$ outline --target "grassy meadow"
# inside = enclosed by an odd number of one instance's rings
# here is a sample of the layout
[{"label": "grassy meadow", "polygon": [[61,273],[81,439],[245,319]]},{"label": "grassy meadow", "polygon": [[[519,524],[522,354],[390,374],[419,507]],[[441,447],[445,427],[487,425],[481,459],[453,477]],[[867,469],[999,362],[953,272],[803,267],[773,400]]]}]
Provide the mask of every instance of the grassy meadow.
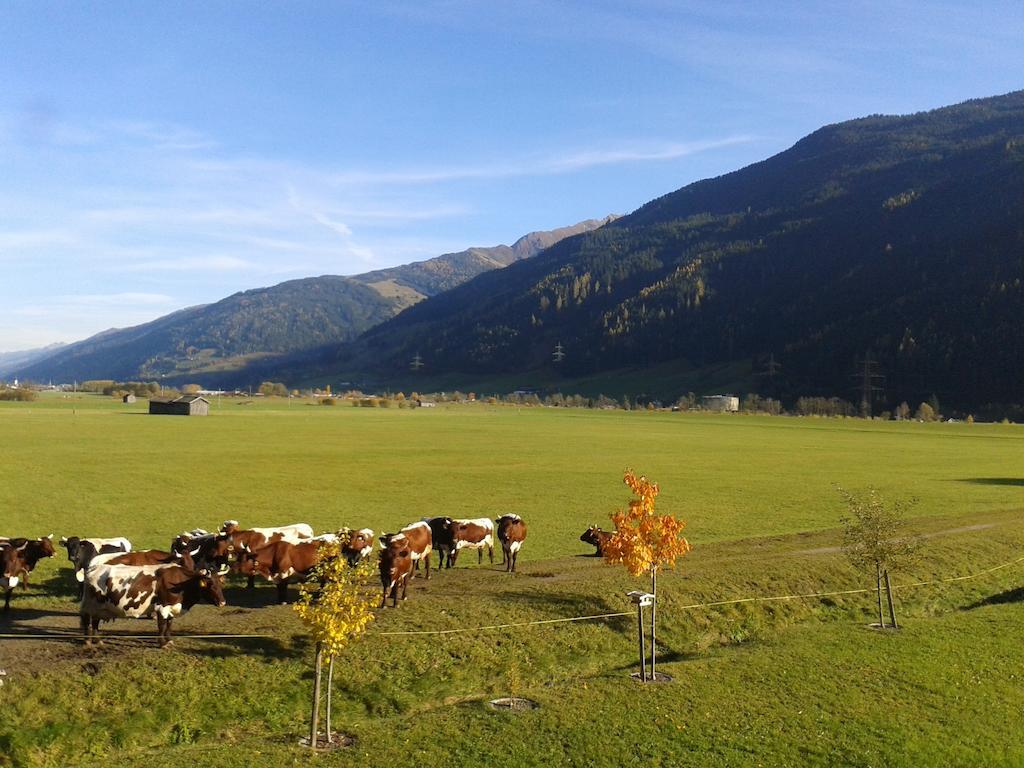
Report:
[{"label": "grassy meadow", "polygon": [[[873,484],[889,499],[914,500],[912,527],[928,536],[925,559],[897,584],[974,573],[1024,555],[1024,429],[1011,425],[930,424],[491,406],[481,403],[424,409],[325,407],[298,400],[213,401],[210,418],[148,417],[145,406],[89,395],[51,395],[32,403],[0,403],[0,535],[127,535],[137,547],[166,547],[175,532],[197,526],[212,529],[229,517],[254,526],[304,521],[323,531],[346,525],[391,530],[430,514],[476,517],[518,512],[530,526],[518,573],[510,577],[464,553],[459,569],[410,585],[408,603],[385,611],[345,653],[336,689],[336,724],[356,738],[354,747],[315,757],[323,765],[388,765],[400,760],[485,760],[492,765],[1018,765],[1024,762],[1024,739],[1017,724],[1024,701],[1024,651],[1016,638],[1024,612],[1024,562],[971,581],[898,590],[903,631],[883,634],[869,630],[870,594],[702,608],[684,606],[738,597],[836,591],[869,586],[836,549],[842,506],[833,484],[857,490]],[[272,606],[272,588],[248,594],[232,581],[223,610],[202,605],[175,623],[178,642],[165,652],[146,640],[116,639],[89,654],[63,635],[78,625],[67,563],[62,553],[38,567],[29,590],[16,592],[9,617],[0,618],[0,669],[7,670],[0,719],[0,765],[76,765],[114,757],[123,765],[288,765],[310,760],[296,744],[307,719],[311,653],[301,626],[288,607]],[[437,636],[392,636],[380,632],[449,629],[627,611],[626,591],[643,585],[592,557],[577,536],[629,500],[620,475],[628,465],[660,482],[659,509],[686,518],[693,552],[659,584],[659,637],[669,684],[642,687],[627,678],[636,663],[634,618],[624,618]],[[508,694],[527,696],[542,706],[521,714],[492,712],[483,702]],[[113,632],[152,634],[154,623],[122,621],[107,626]],[[189,640],[187,633],[263,634],[240,640]]]}]

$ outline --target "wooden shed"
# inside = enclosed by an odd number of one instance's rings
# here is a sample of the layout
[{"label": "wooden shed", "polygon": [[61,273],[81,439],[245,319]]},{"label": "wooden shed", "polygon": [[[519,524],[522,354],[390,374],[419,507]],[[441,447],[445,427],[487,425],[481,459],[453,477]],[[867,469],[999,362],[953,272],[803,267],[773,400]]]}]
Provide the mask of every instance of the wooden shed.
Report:
[{"label": "wooden shed", "polygon": [[151,398],[149,402],[149,414],[168,415],[204,416],[209,414],[209,401],[199,395],[183,395],[176,398]]},{"label": "wooden shed", "polygon": [[128,404],[136,402],[136,395],[131,393],[123,394],[122,402]]}]

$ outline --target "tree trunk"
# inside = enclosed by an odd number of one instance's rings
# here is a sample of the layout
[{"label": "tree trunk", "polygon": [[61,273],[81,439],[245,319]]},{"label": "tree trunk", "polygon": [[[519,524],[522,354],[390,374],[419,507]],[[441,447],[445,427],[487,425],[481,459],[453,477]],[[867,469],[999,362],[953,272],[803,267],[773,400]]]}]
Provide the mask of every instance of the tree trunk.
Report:
[{"label": "tree trunk", "polygon": [[876,588],[877,606],[879,621],[879,628],[884,629],[885,627],[882,602],[882,581],[880,564],[876,562]]},{"label": "tree trunk", "polygon": [[652,593],[653,597],[651,611],[651,680],[656,682],[656,622],[657,600],[657,566],[652,566]]},{"label": "tree trunk", "polygon": [[313,694],[310,737],[309,742],[310,749],[315,749],[317,744],[320,698],[320,690],[322,666],[322,647],[320,643],[317,643],[315,657]]},{"label": "tree trunk", "polygon": [[884,576],[886,587],[888,606],[889,611],[892,621],[892,625],[894,629],[899,629],[897,619],[895,614],[891,583],[888,570],[885,570]]},{"label": "tree trunk", "polygon": [[329,660],[327,678],[326,705],[325,720],[326,718],[325,731],[327,744],[330,745],[333,739],[332,734],[332,690],[333,672],[335,659],[333,655]]}]

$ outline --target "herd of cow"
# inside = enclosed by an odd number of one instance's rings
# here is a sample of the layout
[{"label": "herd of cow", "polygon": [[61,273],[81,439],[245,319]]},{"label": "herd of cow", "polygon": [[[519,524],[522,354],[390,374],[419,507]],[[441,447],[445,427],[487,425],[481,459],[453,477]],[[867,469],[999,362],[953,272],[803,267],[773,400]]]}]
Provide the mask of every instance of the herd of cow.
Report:
[{"label": "herd of cow", "polygon": [[[342,555],[353,567],[373,551],[374,533],[371,529],[347,530],[316,536],[308,524],[242,529],[235,520],[226,521],[215,534],[199,529],[177,535],[167,550],[134,550],[127,538],[61,538],[58,544],[66,549],[79,590],[81,627],[87,647],[97,641],[99,623],[117,618],[157,618],[159,646],[170,644],[172,620],[202,601],[221,606],[225,605],[221,577],[230,570],[247,577],[249,589],[258,575],[276,584],[279,604],[287,601],[287,585],[307,579],[318,561],[319,548],[326,542],[340,542]],[[481,564],[484,548],[493,564],[495,533],[502,548],[506,570],[514,573],[518,554],[527,534],[526,525],[518,515],[506,514],[493,521],[488,518],[463,520],[440,516],[412,523],[396,533],[380,535],[379,568],[383,590],[381,608],[390,596],[395,607],[400,592],[404,601],[409,581],[422,560],[429,580],[431,553],[439,553],[438,569],[453,567],[461,549],[476,549]],[[0,537],[0,590],[4,591],[4,613],[9,610],[12,591],[20,584],[27,585],[29,575],[41,559],[56,555],[52,535],[38,539]]]}]

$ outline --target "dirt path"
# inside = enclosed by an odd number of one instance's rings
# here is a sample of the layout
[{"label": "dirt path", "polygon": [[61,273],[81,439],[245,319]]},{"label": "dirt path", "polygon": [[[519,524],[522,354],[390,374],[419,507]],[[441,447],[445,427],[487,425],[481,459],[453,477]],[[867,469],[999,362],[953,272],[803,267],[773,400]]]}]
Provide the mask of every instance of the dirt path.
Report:
[{"label": "dirt path", "polygon": [[[945,536],[984,530],[996,527],[999,523],[984,523],[947,529],[930,533],[922,534],[920,538],[929,539]],[[842,546],[829,546],[803,550],[792,553],[795,555],[814,556],[814,555],[833,554],[842,552]]]}]

